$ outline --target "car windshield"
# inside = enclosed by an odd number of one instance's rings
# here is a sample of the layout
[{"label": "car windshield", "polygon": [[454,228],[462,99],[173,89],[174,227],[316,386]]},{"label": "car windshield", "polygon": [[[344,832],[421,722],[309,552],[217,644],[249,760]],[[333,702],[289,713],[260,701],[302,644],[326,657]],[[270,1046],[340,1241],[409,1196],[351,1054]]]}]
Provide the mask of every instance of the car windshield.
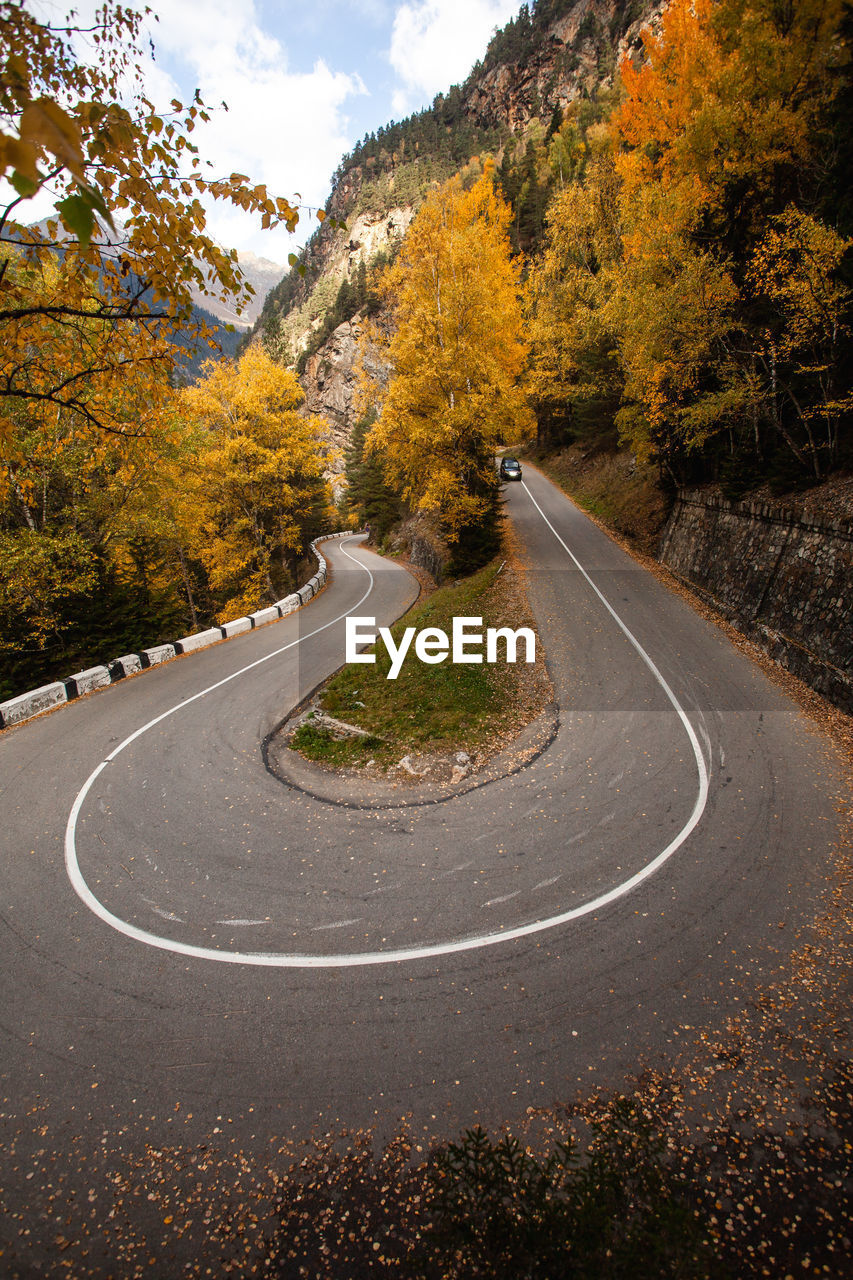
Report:
[{"label": "car windshield", "polygon": [[519,469],[519,464],[517,460],[513,459],[506,459],[504,464],[507,469]]}]

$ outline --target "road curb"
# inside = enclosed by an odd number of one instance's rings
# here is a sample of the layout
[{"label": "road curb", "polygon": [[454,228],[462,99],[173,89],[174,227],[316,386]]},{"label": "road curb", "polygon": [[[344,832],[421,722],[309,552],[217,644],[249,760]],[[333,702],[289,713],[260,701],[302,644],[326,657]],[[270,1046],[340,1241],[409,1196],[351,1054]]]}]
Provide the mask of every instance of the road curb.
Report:
[{"label": "road curb", "polygon": [[[267,735],[262,744],[262,757],[267,771],[284,785],[325,804],[360,810],[416,808],[442,803],[514,775],[529,766],[542,755],[556,739],[561,723],[559,706],[552,701],[527,725],[477,772],[456,783],[424,781],[417,783],[381,778],[367,779],[352,772],[325,768],[301,756],[286,745],[290,730],[299,718],[299,709],[295,709]],[[299,705],[303,708],[313,694]]]}]

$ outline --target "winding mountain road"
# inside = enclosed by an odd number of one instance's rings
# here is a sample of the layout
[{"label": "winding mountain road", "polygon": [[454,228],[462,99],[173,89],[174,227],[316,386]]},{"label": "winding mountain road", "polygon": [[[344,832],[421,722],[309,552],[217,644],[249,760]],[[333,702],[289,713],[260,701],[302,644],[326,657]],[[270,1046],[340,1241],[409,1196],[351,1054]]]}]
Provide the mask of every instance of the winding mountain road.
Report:
[{"label": "winding mountain road", "polygon": [[[401,801],[375,808],[326,803],[281,781],[266,769],[260,746],[292,707],[344,661],[344,618],[349,612],[391,623],[418,595],[411,575],[350,539],[326,547],[333,581],[315,601],[291,617],[146,674],[0,735],[3,836],[0,927],[3,1163],[0,1178],[7,1204],[47,1226],[51,1196],[27,1175],[41,1152],[72,1134],[81,1146],[213,1142],[222,1130],[249,1155],[262,1152],[273,1134],[298,1135],[339,1124],[392,1126],[405,1113],[434,1133],[453,1133],[466,1123],[511,1121],[531,1107],[620,1082],[643,1063],[666,1063],[680,1024],[710,1025],[743,999],[761,966],[777,964],[794,925],[809,918],[837,831],[834,769],[821,739],[786,698],[712,626],[630,559],[543,477],[528,468],[524,484],[508,486],[507,503],[528,564],[528,587],[560,707],[559,732],[547,748],[522,770],[437,803]],[[83,1165],[66,1182],[65,1198],[82,1192],[87,1175]]]}]

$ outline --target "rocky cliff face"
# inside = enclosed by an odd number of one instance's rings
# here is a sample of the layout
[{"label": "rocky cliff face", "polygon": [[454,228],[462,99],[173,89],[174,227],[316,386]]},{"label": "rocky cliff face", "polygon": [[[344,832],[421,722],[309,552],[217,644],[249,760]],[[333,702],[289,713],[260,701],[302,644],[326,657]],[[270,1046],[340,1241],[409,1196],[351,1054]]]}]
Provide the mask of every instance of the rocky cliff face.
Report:
[{"label": "rocky cliff face", "polygon": [[347,234],[346,252],[347,256],[346,269],[350,274],[361,258],[368,262],[379,253],[402,240],[414,214],[414,208],[408,205],[404,207],[393,207],[383,212],[373,212],[360,215],[350,225]]},{"label": "rocky cliff face", "polygon": [[292,308],[282,321],[281,334],[282,356],[294,362],[321,327],[333,305],[342,281],[354,281],[360,264],[367,266],[381,253],[391,253],[402,240],[415,212],[413,205],[407,205],[361,214],[348,222],[346,231],[340,231],[325,244],[317,273],[318,279],[303,302]]},{"label": "rocky cliff face", "polygon": [[343,474],[345,460],[344,455],[352,429],[359,417],[358,394],[359,369],[362,365],[367,373],[381,382],[386,378],[388,370],[377,347],[366,339],[364,319],[357,317],[338,326],[321,349],[309,359],[301,381],[306,394],[302,412],[323,417],[329,425],[328,437],[336,451],[336,456],[329,462],[328,473],[333,475]]},{"label": "rocky cliff face", "polygon": [[[436,100],[444,102],[456,97],[461,115],[482,129],[497,129],[504,140],[508,134],[519,134],[535,117],[547,122],[556,107],[565,108],[581,96],[612,86],[621,59],[636,56],[642,48],[641,33],[645,27],[656,27],[669,0],[569,0],[561,4],[531,4],[535,16],[514,42],[501,37],[514,25],[522,27],[518,19],[494,37],[483,62],[477,64],[463,85]],[[328,207],[337,218],[348,219],[363,188],[375,175],[371,159],[366,163],[344,164],[337,177]],[[544,24],[537,15],[539,10],[556,10],[560,15]],[[316,249],[322,255],[325,249],[321,240]]]},{"label": "rocky cliff face", "polygon": [[478,123],[507,125],[514,132],[520,131],[535,117],[548,116],[557,107],[565,108],[577,98],[597,87],[610,87],[622,57],[635,55],[641,48],[640,33],[645,26],[654,25],[665,5],[642,0],[578,0],[572,8],[554,22],[523,60],[503,63],[474,72],[465,86],[465,107]]}]

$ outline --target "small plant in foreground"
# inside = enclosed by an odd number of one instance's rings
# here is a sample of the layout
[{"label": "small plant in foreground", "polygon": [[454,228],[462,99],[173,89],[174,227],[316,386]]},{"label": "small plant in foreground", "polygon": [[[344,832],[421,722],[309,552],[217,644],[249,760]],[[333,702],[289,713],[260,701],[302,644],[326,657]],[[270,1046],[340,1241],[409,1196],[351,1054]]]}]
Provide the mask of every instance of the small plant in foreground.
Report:
[{"label": "small plant in foreground", "polygon": [[681,1181],[664,1161],[664,1143],[630,1103],[619,1099],[604,1120],[593,1123],[593,1137],[585,1156],[579,1156],[575,1142],[558,1143],[547,1157],[538,1160],[509,1134],[494,1143],[479,1126],[439,1151],[433,1172],[435,1229],[440,1259],[454,1259],[451,1271],[426,1268],[426,1276],[452,1275],[457,1280],[491,1277],[523,1280],[636,1280],[640,1277],[704,1277],[710,1274],[702,1233]]},{"label": "small plant in foreground", "polygon": [[722,1276],[694,1203],[700,1200],[687,1162],[674,1167],[665,1154],[665,1144],[634,1104],[618,1098],[591,1127],[592,1139],[582,1154],[574,1140],[556,1143],[548,1155],[537,1158],[509,1133],[494,1141],[478,1126],[457,1141],[440,1145],[422,1165],[413,1164],[411,1141],[400,1134],[379,1157],[373,1154],[368,1134],[357,1134],[345,1151],[331,1139],[299,1166],[299,1177],[283,1183],[278,1207],[279,1225],[270,1260],[281,1280],[310,1275],[348,1278],[403,1275],[409,1280],[669,1280],[705,1280]]}]

